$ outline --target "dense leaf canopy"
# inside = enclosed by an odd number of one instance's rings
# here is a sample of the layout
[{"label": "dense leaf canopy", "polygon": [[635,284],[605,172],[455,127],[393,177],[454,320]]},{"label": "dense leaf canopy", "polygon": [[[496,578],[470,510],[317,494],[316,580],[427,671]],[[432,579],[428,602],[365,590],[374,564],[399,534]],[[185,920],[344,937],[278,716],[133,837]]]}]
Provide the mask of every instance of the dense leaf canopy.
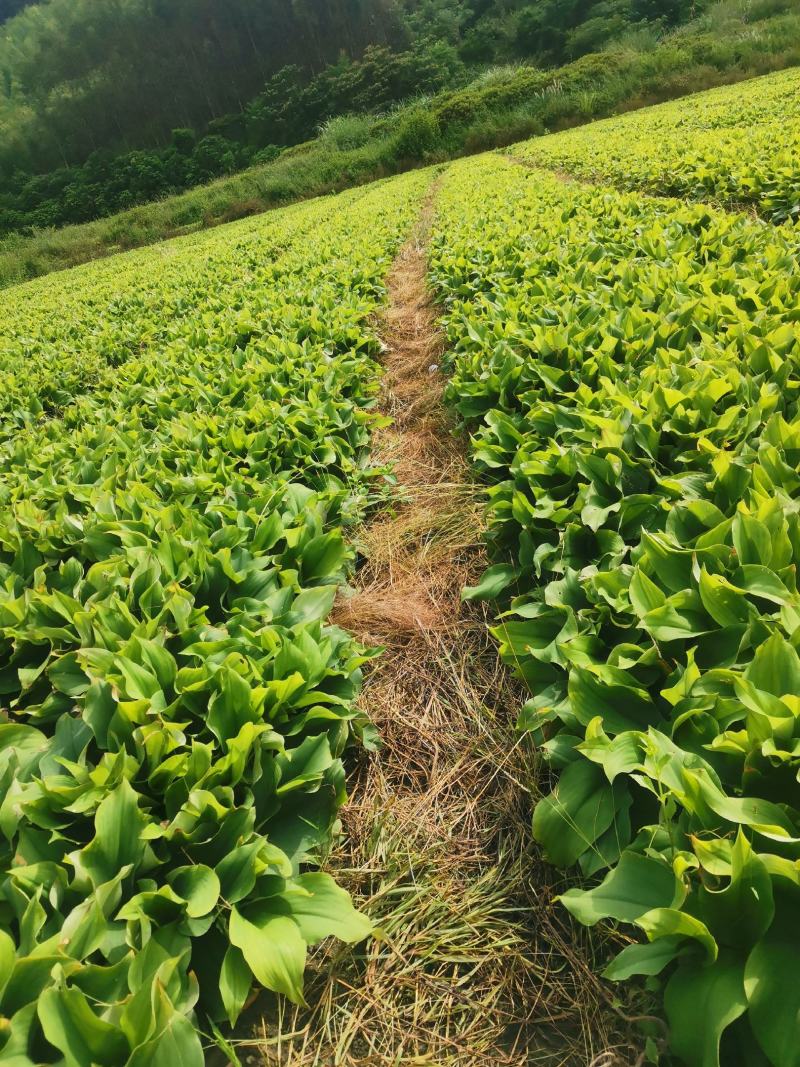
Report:
[{"label": "dense leaf canopy", "polygon": [[[4,24],[0,42],[0,188],[18,189],[27,174],[46,174],[93,159],[94,170],[104,171],[111,157],[143,148],[166,148],[175,129],[192,129],[195,140],[223,135],[223,144],[210,140],[187,170],[180,155],[166,159],[167,185],[177,189],[246,164],[240,149],[300,143],[325,119],[344,112],[379,109],[411,95],[457,83],[467,69],[521,58],[550,65],[596,50],[643,22],[658,29],[696,13],[699,5],[682,0],[660,14],[654,5],[642,12],[632,0],[428,0],[425,4],[384,0],[83,0],[42,0],[27,7]],[[158,160],[126,157],[114,174],[103,174],[104,184],[121,183],[133,202],[144,199],[164,193],[147,170],[160,169]],[[47,191],[54,199],[70,177],[64,171]],[[34,185],[28,191],[33,204],[41,191]],[[6,18],[20,5],[7,2]]]},{"label": "dense leaf canopy", "polygon": [[362,513],[377,481],[366,459],[381,347],[370,319],[384,293],[383,278],[429,178],[420,172],[393,184],[329,199],[18,288],[5,296],[0,363],[0,707],[0,1009],[7,1021],[0,1038],[2,1062],[117,1066],[172,1062],[198,1067],[203,1063],[195,1017],[235,1021],[255,980],[300,1003],[307,947],[332,934],[350,942],[364,938],[371,927],[329,877],[309,868],[327,846],[345,793],[342,754],[371,730],[354,703],[367,653],[327,618],[351,556],[342,529]]},{"label": "dense leaf canopy", "polygon": [[[673,1052],[690,1067],[759,1063],[795,1067],[798,1043],[798,994],[792,976],[800,959],[800,653],[800,519],[800,265],[795,222],[779,226],[712,207],[583,183],[498,158],[453,166],[444,183],[430,276],[444,301],[451,356],[449,397],[473,434],[473,458],[488,482],[488,539],[497,560],[467,596],[495,600],[501,609],[494,631],[502,656],[531,690],[518,724],[541,744],[560,780],[533,812],[533,833],[551,863],[579,866],[591,888],[566,892],[561,901],[580,922],[619,921],[642,935],[610,964],[608,978],[662,975]],[[688,192],[748,197],[767,217],[793,220],[800,202],[796,154],[770,156],[750,125],[795,144],[797,71],[525,146],[513,151],[555,165],[660,190],[668,173]]]}]

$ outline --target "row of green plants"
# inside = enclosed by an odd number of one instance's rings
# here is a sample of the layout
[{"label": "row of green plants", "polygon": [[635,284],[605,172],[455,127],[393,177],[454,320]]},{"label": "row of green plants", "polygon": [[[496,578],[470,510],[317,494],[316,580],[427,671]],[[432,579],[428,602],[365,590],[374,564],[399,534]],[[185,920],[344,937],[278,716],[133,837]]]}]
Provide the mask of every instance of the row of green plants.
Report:
[{"label": "row of green plants", "polygon": [[[81,266],[56,278],[40,279],[8,292],[0,325],[0,427],[9,433],[56,415],[74,419],[73,402],[91,390],[103,406],[117,396],[144,367],[150,367],[153,351],[166,349],[183,363],[194,360],[211,341],[222,339],[231,346],[247,333],[241,311],[256,307],[260,330],[301,329],[300,321],[308,300],[295,305],[276,297],[285,274],[294,275],[296,262],[305,263],[307,243],[334,208],[330,199],[311,204],[289,207],[258,224],[236,224],[222,233],[210,232],[163,243],[149,251],[124,254],[106,262]],[[332,324],[349,313],[328,293],[320,295],[320,310]],[[255,279],[264,290],[260,295],[254,285]]]},{"label": "row of green plants", "polygon": [[610,181],[629,189],[651,190],[664,194],[752,205],[766,218],[777,223],[800,220],[800,71],[792,69],[736,86],[728,86],[570,131],[515,149],[521,157],[541,166],[562,169],[585,179]]},{"label": "row of green plants", "polygon": [[800,958],[800,595],[796,586],[800,549],[800,261],[790,232],[706,207],[572,183],[494,157],[451,167],[443,186],[432,248],[431,281],[442,300],[450,353],[449,399],[472,434],[473,460],[488,484],[488,542],[494,563],[465,595],[497,603],[495,634],[503,659],[530,688],[518,725],[542,747],[557,782],[535,808],[532,830],[547,860],[565,867],[577,865],[588,888],[572,888],[559,899],[580,923],[616,922],[628,943],[604,971],[613,982],[635,978],[663,991],[672,1061],[693,1067],[795,1067],[800,1039],[797,969]]},{"label": "row of green plants", "polygon": [[420,174],[217,232],[194,244],[180,243],[14,289],[6,297],[6,330],[18,346],[9,357],[0,434],[0,1061],[11,1066],[202,1067],[205,1045],[238,1019],[255,983],[301,1004],[307,949],[330,935],[352,942],[369,935],[371,924],[320,866],[345,796],[343,753],[352,742],[372,743],[372,730],[354,703],[367,653],[327,618],[351,556],[342,531],[380,491],[378,473],[366,465],[379,368],[372,316],[384,296],[384,277],[429,178]]}]

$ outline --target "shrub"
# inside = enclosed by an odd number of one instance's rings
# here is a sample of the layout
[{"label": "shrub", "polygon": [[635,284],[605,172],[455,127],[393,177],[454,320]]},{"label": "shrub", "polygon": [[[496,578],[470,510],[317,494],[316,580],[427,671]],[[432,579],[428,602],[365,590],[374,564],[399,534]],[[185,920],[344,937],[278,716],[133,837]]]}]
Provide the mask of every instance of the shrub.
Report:
[{"label": "shrub", "polygon": [[468,89],[448,96],[443,102],[436,107],[434,113],[441,127],[466,124],[478,115],[483,108],[483,100],[480,93]]},{"label": "shrub", "polygon": [[441,133],[438,121],[429,110],[415,109],[404,116],[401,121],[395,143],[396,151],[401,159],[422,159],[436,147]]},{"label": "shrub", "polygon": [[196,224],[202,221],[203,213],[199,205],[193,201],[186,201],[182,199],[177,201],[174,208],[169,215],[169,223],[172,227],[179,228]]},{"label": "shrub", "polygon": [[251,164],[255,166],[269,164],[278,158],[281,154],[281,147],[274,145],[269,145],[254,154],[251,160]]},{"label": "shrub", "polygon": [[323,145],[346,151],[362,147],[370,140],[376,120],[374,116],[368,115],[345,114],[330,119],[319,127],[319,138]]},{"label": "shrub", "polygon": [[172,131],[172,136],[171,140],[174,148],[183,155],[191,155],[196,145],[196,135],[193,129],[189,128],[177,128]]}]

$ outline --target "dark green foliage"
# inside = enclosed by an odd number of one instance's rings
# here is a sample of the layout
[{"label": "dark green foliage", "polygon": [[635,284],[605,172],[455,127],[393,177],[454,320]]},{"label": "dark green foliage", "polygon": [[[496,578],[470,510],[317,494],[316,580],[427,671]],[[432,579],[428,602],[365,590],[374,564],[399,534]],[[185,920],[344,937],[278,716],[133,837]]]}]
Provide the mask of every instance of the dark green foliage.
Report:
[{"label": "dark green foliage", "polygon": [[33,170],[46,170],[60,163],[81,163],[97,147],[121,150],[165,144],[175,126],[192,126],[204,132],[211,121],[242,108],[282,66],[293,62],[311,74],[336,61],[342,51],[356,57],[370,44],[400,43],[403,34],[388,0],[353,3],[349,0],[286,2],[282,0],[225,0],[129,0],[124,5],[111,0],[49,0],[25,10],[5,26],[5,39],[0,42],[0,69],[9,71],[10,93],[0,99],[0,167],[16,163]]},{"label": "dark green foliage", "polygon": [[4,186],[0,180],[0,233],[81,222],[111,214],[133,205],[160,198],[235,171],[274,159],[281,148],[311,139],[324,121],[347,112],[373,112],[418,93],[435,92],[463,78],[463,66],[454,49],[445,43],[429,43],[400,54],[378,46],[368,48],[360,61],[342,60],[309,80],[299,66],[286,66],[270,78],[262,90],[239,115],[211,122],[208,135],[199,138],[193,129],[184,127],[171,131],[169,147],[118,154],[94,152],[82,166],[61,167],[49,173],[30,177],[16,170]]},{"label": "dark green foliage", "polygon": [[194,131],[190,128],[177,128],[172,131],[171,140],[172,146],[182,155],[187,156],[191,154],[195,147],[196,143],[196,136]]},{"label": "dark green foliage", "polygon": [[[660,21],[668,25],[674,25],[694,16],[698,8],[697,0],[631,0],[630,10],[632,21]],[[706,5],[701,3],[701,7]]]}]

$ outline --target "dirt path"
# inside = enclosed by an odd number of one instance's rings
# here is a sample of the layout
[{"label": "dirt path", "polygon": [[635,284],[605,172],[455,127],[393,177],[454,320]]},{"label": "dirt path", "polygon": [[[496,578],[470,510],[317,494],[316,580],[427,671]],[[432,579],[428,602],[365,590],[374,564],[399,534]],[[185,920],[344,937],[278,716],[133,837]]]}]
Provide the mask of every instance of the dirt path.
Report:
[{"label": "dirt path", "polygon": [[369,672],[362,700],[384,741],[378,754],[364,755],[349,784],[351,798],[343,813],[343,842],[327,865],[382,928],[382,937],[355,951],[335,948],[312,961],[308,993],[310,1011],[294,1011],[264,1027],[257,1062],[293,1067],[430,1065],[434,1067],[520,1067],[524,1064],[585,1065],[613,1042],[599,989],[583,958],[574,960],[574,938],[551,908],[554,874],[536,867],[529,844],[530,785],[536,778],[533,753],[514,736],[513,721],[521,697],[499,664],[480,611],[460,604],[460,589],[479,575],[485,564],[480,546],[483,501],[470,476],[464,442],[455,438],[442,399],[444,379],[437,369],[444,344],[426,286],[426,248],[434,209],[429,199],[412,237],[398,256],[388,280],[389,302],[381,325],[385,370],[381,408],[394,422],[374,435],[377,462],[392,462],[405,501],[362,527],[356,543],[363,561],[354,588],[339,600],[334,619],[365,642],[387,648]]}]

